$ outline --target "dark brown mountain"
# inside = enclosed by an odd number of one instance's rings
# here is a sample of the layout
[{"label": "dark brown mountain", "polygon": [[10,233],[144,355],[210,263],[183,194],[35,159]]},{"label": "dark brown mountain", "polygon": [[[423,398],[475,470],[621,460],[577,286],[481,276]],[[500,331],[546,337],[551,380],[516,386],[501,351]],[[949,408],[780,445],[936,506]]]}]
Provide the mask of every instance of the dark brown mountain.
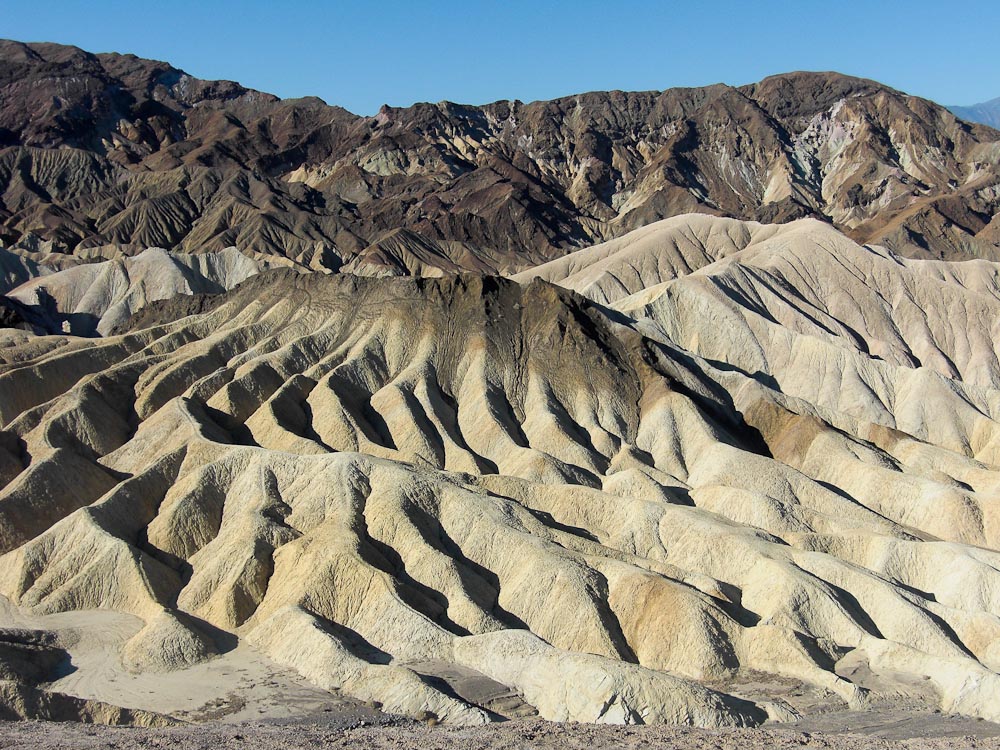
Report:
[{"label": "dark brown mountain", "polygon": [[[373,264],[372,273],[398,273],[436,263],[502,271],[518,269],[678,213],[701,212],[774,223],[811,215],[830,221],[859,241],[881,243],[910,256],[1000,256],[1000,132],[958,120],[944,108],[875,83],[831,73],[791,73],[739,88],[722,85],[657,92],[603,92],[527,104],[511,100],[477,107],[445,103],[382,109],[375,117],[360,117],[316,99],[283,100],[228,82],[203,82],[161,62],[49,44],[0,43],[0,237],[5,243],[49,241],[64,252],[98,254],[108,244],[130,251],[150,245],[198,253],[235,245],[245,251],[285,255],[305,265],[335,269]],[[418,259],[404,256],[411,241]]]}]

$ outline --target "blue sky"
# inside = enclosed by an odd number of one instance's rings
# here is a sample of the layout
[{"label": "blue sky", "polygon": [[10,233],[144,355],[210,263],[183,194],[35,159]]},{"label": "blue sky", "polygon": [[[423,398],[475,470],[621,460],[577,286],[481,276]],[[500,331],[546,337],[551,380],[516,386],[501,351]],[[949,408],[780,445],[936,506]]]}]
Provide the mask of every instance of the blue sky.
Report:
[{"label": "blue sky", "polygon": [[4,0],[0,13],[0,36],[25,41],[56,41],[95,51],[119,51],[165,60],[202,79],[228,79],[285,97],[315,95],[360,114],[372,114],[384,103],[401,107],[417,101],[481,103],[509,97],[529,101],[594,90],[643,90],[724,82],[738,85],[788,70],[834,70],[875,79],[908,92],[949,104],[970,104],[1000,96],[1000,59],[996,38],[1000,25],[1000,0],[954,3],[926,0],[761,2],[684,2],[511,0],[507,2],[290,2],[251,0],[147,2]]}]

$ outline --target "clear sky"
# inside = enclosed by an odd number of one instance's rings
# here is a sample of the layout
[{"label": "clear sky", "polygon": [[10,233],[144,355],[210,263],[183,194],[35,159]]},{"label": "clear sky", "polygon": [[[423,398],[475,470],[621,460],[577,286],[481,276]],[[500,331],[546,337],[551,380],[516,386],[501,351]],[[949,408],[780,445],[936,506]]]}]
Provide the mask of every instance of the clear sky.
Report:
[{"label": "clear sky", "polygon": [[0,5],[0,38],[73,44],[88,50],[126,52],[167,61],[199,78],[231,80],[285,97],[315,95],[360,114],[372,114],[384,103],[401,107],[417,101],[479,103],[508,98],[529,101],[594,90],[643,90],[724,82],[738,85],[789,70],[834,70],[875,79],[905,91],[947,104],[972,104],[1000,96],[1000,0],[845,0],[672,2],[511,0],[505,2],[386,0],[380,2],[224,0],[150,2],[146,0],[4,0]]}]

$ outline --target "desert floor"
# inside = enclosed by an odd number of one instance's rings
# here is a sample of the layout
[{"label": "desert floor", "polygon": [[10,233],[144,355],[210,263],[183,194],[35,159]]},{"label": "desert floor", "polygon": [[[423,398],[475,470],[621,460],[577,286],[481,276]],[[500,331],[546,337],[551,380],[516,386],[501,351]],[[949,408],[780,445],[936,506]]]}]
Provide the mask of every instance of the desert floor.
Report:
[{"label": "desert floor", "polygon": [[295,750],[301,748],[411,748],[418,750],[460,748],[464,750],[553,748],[558,749],[624,748],[706,750],[754,750],[758,748],[969,748],[1000,748],[1000,726],[958,717],[926,716],[915,712],[878,710],[867,712],[835,712],[800,723],[752,730],[712,730],[681,727],[558,724],[536,720],[513,721],[474,728],[429,727],[406,720],[369,716],[348,711],[303,719],[244,722],[211,721],[199,724],[159,730],[35,722],[0,724],[0,748],[62,748],[89,749],[174,748],[180,750],[240,748]]},{"label": "desert floor", "polygon": [[725,686],[732,692],[746,697],[782,700],[804,716],[794,724],[772,724],[760,729],[706,729],[664,726],[619,726],[552,723],[536,719],[517,720],[470,728],[435,726],[391,716],[346,697],[317,689],[293,671],[282,668],[246,645],[195,667],[164,674],[132,674],[122,669],[116,655],[122,643],[141,625],[135,617],[103,611],[79,612],[28,618],[7,608],[0,617],[5,625],[39,627],[58,633],[71,656],[72,670],[48,685],[48,689],[167,714],[188,723],[165,729],[154,729],[43,722],[0,723],[0,748],[176,748],[180,749],[357,747],[430,749],[460,747],[466,750],[493,748],[686,748],[706,750],[807,747],[834,748],[1000,748],[1000,724],[940,713],[913,699],[879,703],[864,710],[848,710],[837,697],[799,682],[764,675]]}]

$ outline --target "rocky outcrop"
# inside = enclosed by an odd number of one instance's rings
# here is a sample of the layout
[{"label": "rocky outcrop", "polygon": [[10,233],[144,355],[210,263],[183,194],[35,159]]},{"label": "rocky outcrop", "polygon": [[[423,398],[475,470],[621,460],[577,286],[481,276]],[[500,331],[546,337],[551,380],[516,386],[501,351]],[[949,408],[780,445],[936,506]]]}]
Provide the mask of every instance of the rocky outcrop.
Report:
[{"label": "rocky outcrop", "polygon": [[86,700],[60,693],[47,691],[21,683],[0,680],[0,719],[7,721],[29,720],[34,721],[69,721],[93,724],[102,724],[120,726],[165,727],[177,723],[166,717],[152,712],[119,707],[98,701]]},{"label": "rocky outcrop", "polygon": [[315,99],[283,100],[227,82],[198,81],[167,64],[123,55],[93,55],[69,46],[2,42],[0,51],[0,240],[21,241],[25,236],[86,257],[109,245],[130,252],[152,246],[194,254],[234,246],[245,252],[279,255],[311,268],[386,273],[451,270],[514,272],[671,216],[693,211],[772,223],[810,216],[829,221],[861,242],[875,241],[907,256],[948,258],[997,257],[998,239],[990,224],[1000,205],[1000,132],[959,120],[944,108],[867,80],[830,73],[791,73],[743,87],[715,86],[654,92],[598,92],[527,104],[514,100],[473,107],[445,102],[384,109],[373,117],[359,117]]},{"label": "rocky outcrop", "polygon": [[[12,323],[43,333],[67,333],[79,336],[105,335],[151,303],[196,295],[217,294],[230,289],[267,266],[242,254],[233,247],[217,253],[194,255],[173,253],[152,247],[132,257],[81,264],[59,271],[42,266],[28,267],[25,281],[9,291],[7,297]],[[5,252],[0,250],[0,260]]]},{"label": "rocky outcrop", "polygon": [[199,303],[155,302],[116,334],[95,340],[0,329],[0,593],[34,616],[97,607],[133,614],[146,624],[126,642],[121,656],[132,669],[170,671],[213,657],[224,634],[243,640],[319,685],[414,716],[472,725],[492,718],[476,701],[426,676],[448,665],[505,688],[550,720],[750,725],[791,715],[785,707],[717,690],[736,677],[760,673],[805,682],[854,706],[903,695],[930,701],[947,711],[1000,720],[1000,573],[996,467],[1000,461],[999,288],[995,263],[906,260],[884,248],[861,246],[823,222],[806,219],[775,227],[697,215],[668,221],[544,267],[533,280],[467,276],[371,278],[268,270]]}]

